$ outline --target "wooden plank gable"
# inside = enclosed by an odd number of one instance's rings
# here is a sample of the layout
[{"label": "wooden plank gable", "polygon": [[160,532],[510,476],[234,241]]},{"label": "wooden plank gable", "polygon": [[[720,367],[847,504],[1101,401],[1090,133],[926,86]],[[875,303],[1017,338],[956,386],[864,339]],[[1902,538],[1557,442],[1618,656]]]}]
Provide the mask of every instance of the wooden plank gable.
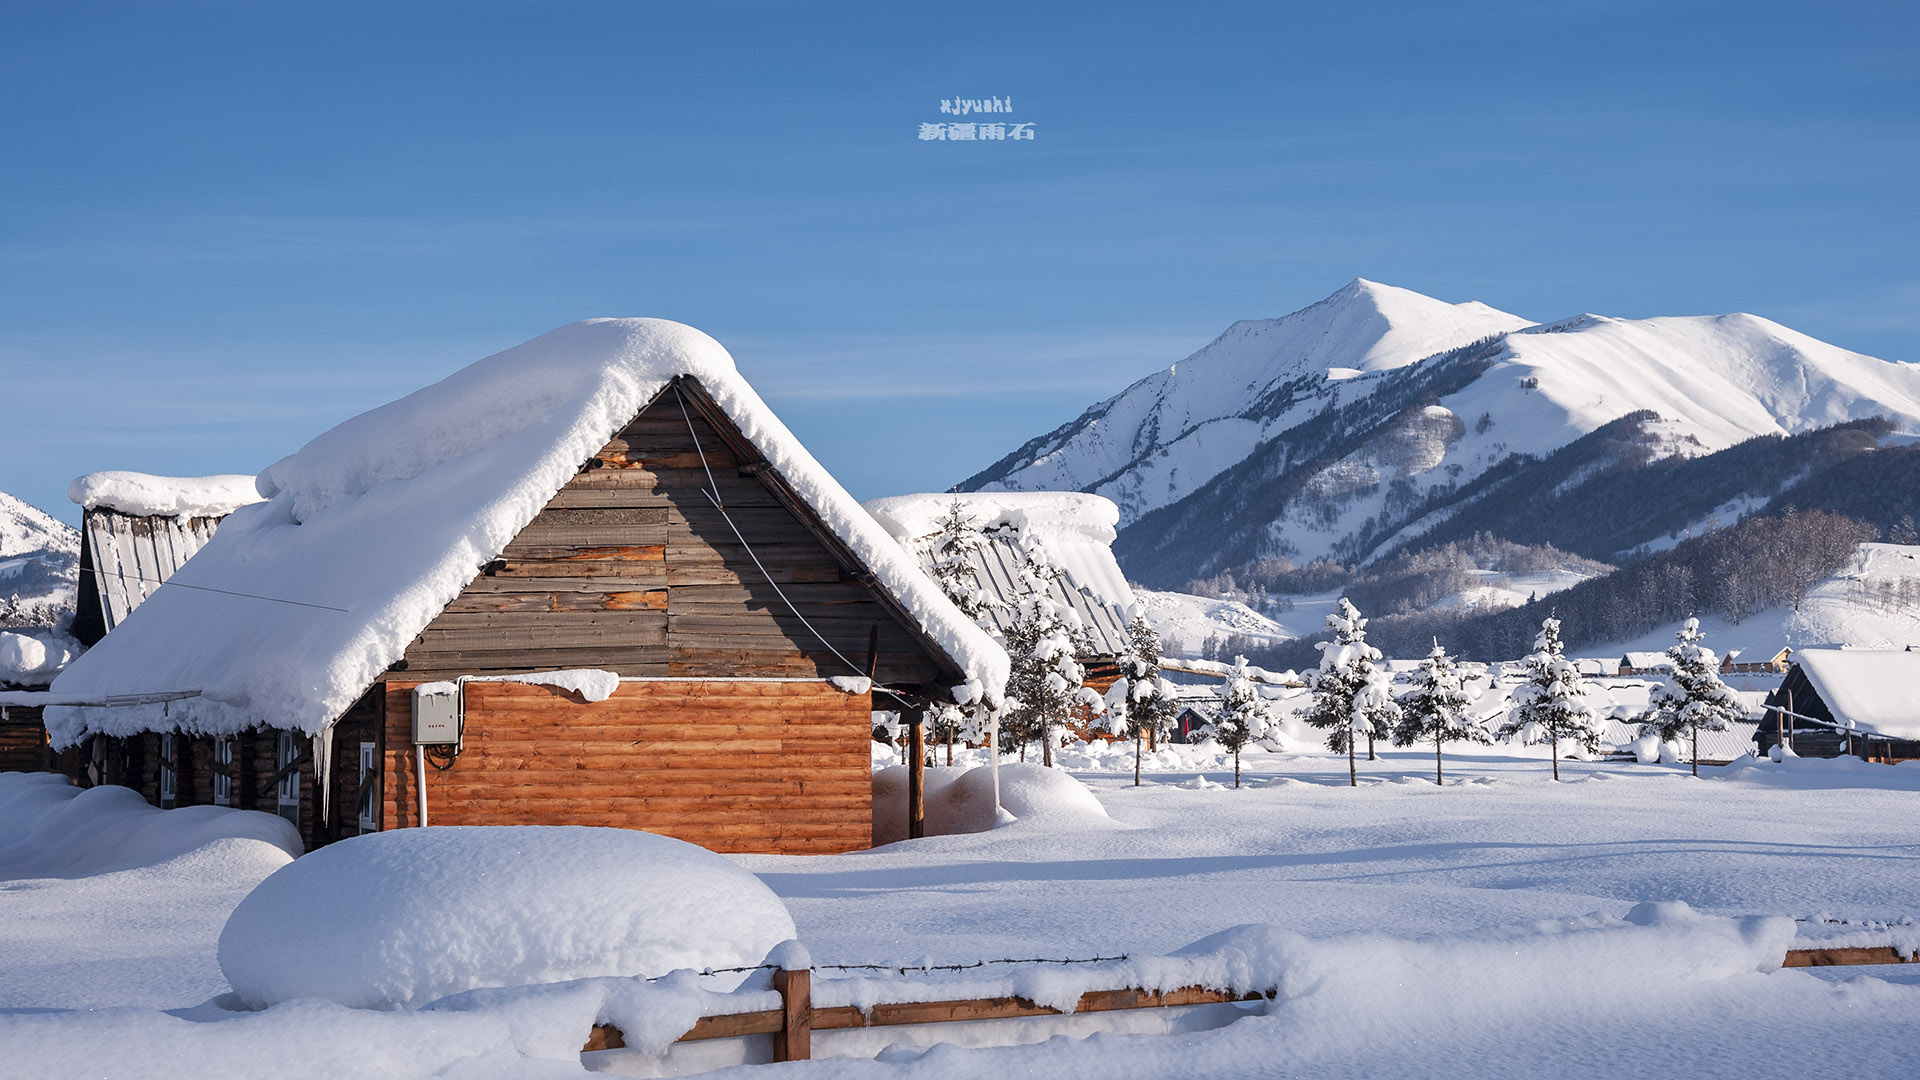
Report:
[{"label": "wooden plank gable", "polygon": [[683,380],[671,385],[610,440],[486,568],[410,645],[394,677],[409,682],[472,675],[577,667],[603,668],[634,677],[819,677],[859,674],[877,644],[876,675],[883,684],[907,686],[954,684],[961,678],[865,572],[856,559],[784,484],[693,382]]}]

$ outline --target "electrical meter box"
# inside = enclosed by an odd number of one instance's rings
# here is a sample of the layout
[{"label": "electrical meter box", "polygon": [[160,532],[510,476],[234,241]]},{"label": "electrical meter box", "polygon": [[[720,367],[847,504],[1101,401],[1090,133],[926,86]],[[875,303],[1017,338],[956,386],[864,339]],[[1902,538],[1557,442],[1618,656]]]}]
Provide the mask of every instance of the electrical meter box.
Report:
[{"label": "electrical meter box", "polygon": [[460,743],[459,694],[457,686],[452,683],[429,683],[414,688],[412,702],[413,742],[419,745],[451,745]]}]

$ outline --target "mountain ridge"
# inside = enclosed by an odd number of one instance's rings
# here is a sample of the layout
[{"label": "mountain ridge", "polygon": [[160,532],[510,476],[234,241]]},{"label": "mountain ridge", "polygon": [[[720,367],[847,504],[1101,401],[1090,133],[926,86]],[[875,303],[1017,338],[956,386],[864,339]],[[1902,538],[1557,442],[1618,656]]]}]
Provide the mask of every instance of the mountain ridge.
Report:
[{"label": "mountain ridge", "polygon": [[[1751,313],[1623,319],[1590,313],[1535,324],[1480,303],[1452,304],[1358,278],[1324,300],[1278,320],[1239,321],[1191,357],[1134,383],[965,481],[962,490],[1086,489],[1113,498],[1123,511],[1117,553],[1131,576],[1167,588],[1222,568],[1274,556],[1362,560],[1389,537],[1411,543],[1409,527],[1445,512],[1450,498],[1505,461],[1541,458],[1626,416],[1649,413],[1634,436],[1648,458],[1705,456],[1763,434],[1785,436],[1875,416],[1888,416],[1895,432],[1920,432],[1920,368],[1850,352]],[[1428,343],[1451,340],[1444,351],[1421,353]]]}]

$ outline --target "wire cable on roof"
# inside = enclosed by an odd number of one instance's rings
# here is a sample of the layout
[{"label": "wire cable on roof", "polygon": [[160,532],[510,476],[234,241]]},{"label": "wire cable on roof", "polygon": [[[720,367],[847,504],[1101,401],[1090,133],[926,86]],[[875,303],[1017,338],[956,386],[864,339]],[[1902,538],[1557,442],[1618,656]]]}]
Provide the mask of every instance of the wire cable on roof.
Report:
[{"label": "wire cable on roof", "polygon": [[[348,613],[349,609],[258,594],[188,584],[169,579],[159,579],[121,572],[111,574],[103,568],[95,567],[93,573],[104,580],[110,576],[150,583],[159,586],[174,586],[180,588],[240,597],[323,610]],[[33,561],[57,568],[64,568],[62,564],[35,558]]]},{"label": "wire cable on roof", "polygon": [[[769,585],[788,609],[823,646],[859,677],[867,678],[867,672],[844,655],[802,614],[773,578],[727,512],[719,495],[717,486],[677,381],[674,387],[676,399],[710,485],[705,493]],[[897,692],[874,681],[873,688],[885,692],[903,705],[910,705],[909,700]]]}]

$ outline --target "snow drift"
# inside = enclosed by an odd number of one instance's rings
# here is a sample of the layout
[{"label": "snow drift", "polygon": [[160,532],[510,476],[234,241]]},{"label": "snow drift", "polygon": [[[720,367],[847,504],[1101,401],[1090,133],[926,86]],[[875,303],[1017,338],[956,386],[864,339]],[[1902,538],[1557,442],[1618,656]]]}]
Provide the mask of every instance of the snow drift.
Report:
[{"label": "snow drift", "polygon": [[[1000,766],[1000,807],[1014,820],[1058,829],[1110,824],[1106,810],[1088,787],[1065,771],[1029,763],[1003,762]],[[933,836],[985,832],[998,824],[993,796],[991,767],[984,765],[967,768],[932,767],[924,770],[926,835]],[[874,841],[876,846],[907,839],[907,768],[903,764],[875,771],[873,783]]]},{"label": "snow drift", "polygon": [[301,854],[302,845],[295,827],[274,814],[212,806],[158,810],[129,788],[111,785],[87,789],[76,788],[63,776],[47,773],[0,773],[0,821],[6,829],[0,839],[0,881],[34,878],[79,878],[160,865],[217,845],[253,848],[252,857],[269,865],[283,864]]},{"label": "snow drift", "polygon": [[783,902],[752,875],[716,853],[667,837],[626,829],[546,826],[468,827],[413,829],[365,835],[330,845],[274,873],[237,906],[219,938],[219,963],[242,1003],[258,1008],[298,998],[320,998],[358,1008],[417,1006],[460,991],[607,976],[661,976],[675,970],[755,965],[796,930]]}]

